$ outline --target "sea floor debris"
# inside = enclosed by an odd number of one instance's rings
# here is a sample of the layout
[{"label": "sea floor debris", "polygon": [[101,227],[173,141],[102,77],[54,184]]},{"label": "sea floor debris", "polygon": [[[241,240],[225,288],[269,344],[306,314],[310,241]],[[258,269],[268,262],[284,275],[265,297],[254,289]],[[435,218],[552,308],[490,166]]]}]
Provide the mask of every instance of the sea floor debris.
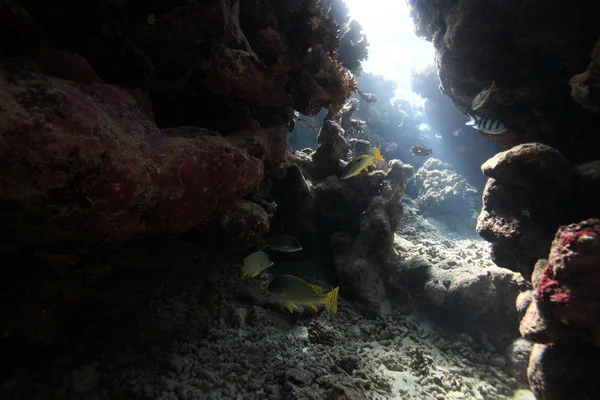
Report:
[{"label": "sea floor debris", "polygon": [[[398,306],[383,317],[367,319],[341,295],[338,314],[322,312],[315,315],[308,311],[291,315],[283,311],[283,306],[265,301],[262,290],[274,274],[301,269],[299,276],[314,276],[315,263],[279,263],[249,282],[239,282],[240,257],[208,257],[191,246],[183,246],[173,256],[179,268],[120,279],[111,302],[90,309],[84,334],[72,343],[67,352],[20,370],[0,384],[0,398],[24,399],[208,399],[378,399],[486,399],[533,399],[530,392],[519,387],[516,380],[508,374],[503,354],[491,352],[467,334],[448,331],[434,324],[408,306]],[[475,259],[481,251],[482,268],[489,263],[489,245],[478,238],[448,237],[416,213],[409,212],[398,233],[413,245],[409,252],[435,258],[419,249],[428,248],[441,237],[457,249],[472,252]],[[209,275],[219,295],[216,312],[209,321],[201,316],[197,296]],[[316,282],[325,283],[321,277]]]}]

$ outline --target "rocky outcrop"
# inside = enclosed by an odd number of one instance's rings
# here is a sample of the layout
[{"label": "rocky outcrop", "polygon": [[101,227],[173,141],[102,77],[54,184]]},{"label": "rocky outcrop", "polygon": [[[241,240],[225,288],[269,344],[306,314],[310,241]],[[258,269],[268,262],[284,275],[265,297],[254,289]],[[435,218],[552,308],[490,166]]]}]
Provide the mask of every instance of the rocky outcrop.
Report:
[{"label": "rocky outcrop", "polygon": [[594,164],[590,164],[577,168],[558,151],[548,146],[537,143],[527,143],[498,154],[482,165],[482,171],[489,178],[483,193],[483,208],[478,220],[477,230],[482,237],[493,244],[492,257],[499,266],[522,272],[529,279],[536,260],[547,255],[552,237],[559,226],[570,221],[592,216],[599,211],[593,196],[598,186]]},{"label": "rocky outcrop", "polygon": [[594,366],[600,351],[600,320],[597,312],[600,306],[598,261],[600,257],[600,219],[589,219],[576,224],[562,226],[556,234],[547,260],[543,260],[537,273],[533,274],[533,298],[521,322],[520,329],[522,335],[535,343],[529,362],[528,377],[531,386],[537,398],[548,400],[571,398],[593,398],[600,388],[598,381],[598,372]]},{"label": "rocky outcrop", "polygon": [[371,153],[367,141],[353,142],[352,153],[348,152],[343,130],[337,120],[343,118],[341,114],[325,121],[318,137],[319,145],[315,151],[297,152],[285,156],[288,164],[285,178],[274,181],[272,193],[278,204],[275,220],[286,227],[286,232],[291,233],[316,247],[332,254],[334,267],[340,286],[340,293],[347,298],[357,300],[363,305],[366,311],[377,314],[381,313],[382,301],[392,295],[386,278],[398,259],[392,245],[393,235],[403,217],[403,208],[400,202],[407,182],[414,172],[413,168],[397,160],[376,163],[376,167],[385,169],[359,175],[346,180],[340,180],[345,158],[357,151]]},{"label": "rocky outcrop", "polygon": [[336,57],[339,27],[330,11],[317,1],[296,2],[287,0],[227,1],[223,0],[152,2],[98,0],[90,3],[22,1],[0,3],[0,214],[4,280],[12,287],[0,312],[1,321],[20,314],[1,335],[0,350],[32,344],[46,345],[60,335],[79,305],[110,273],[119,260],[106,260],[107,245],[144,235],[177,235],[184,233],[201,245],[231,249],[247,248],[267,231],[271,205],[256,200],[253,188],[284,159],[288,128],[295,109],[306,115],[316,115],[325,106],[337,112],[355,88],[354,80]]},{"label": "rocky outcrop", "polygon": [[[500,89],[477,113],[482,117],[498,119],[510,129],[502,135],[485,135],[506,149],[524,142],[539,142],[554,147],[576,164],[596,159],[600,118],[590,110],[597,109],[598,78],[597,71],[598,50],[592,50],[600,37],[600,27],[597,23],[597,10],[595,2],[584,2],[578,7],[571,7],[559,0],[518,3],[500,1],[482,2],[475,0],[409,0],[416,33],[433,42],[436,49],[436,61],[443,91],[462,112],[468,111],[473,98],[494,80]],[[573,97],[568,94],[572,88]]]}]

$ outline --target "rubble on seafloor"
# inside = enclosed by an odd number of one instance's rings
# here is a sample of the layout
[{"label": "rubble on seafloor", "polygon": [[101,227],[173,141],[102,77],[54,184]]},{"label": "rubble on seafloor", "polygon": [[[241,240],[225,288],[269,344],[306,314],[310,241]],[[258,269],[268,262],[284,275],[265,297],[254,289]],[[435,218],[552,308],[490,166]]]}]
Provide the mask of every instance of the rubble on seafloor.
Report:
[{"label": "rubble on seafloor", "polygon": [[[149,398],[262,399],[444,399],[483,400],[534,399],[519,379],[518,350],[506,356],[484,337],[435,324],[408,304],[396,305],[381,316],[367,319],[341,292],[338,314],[321,311],[316,315],[309,311],[291,315],[279,304],[270,300],[263,291],[273,275],[281,273],[293,273],[325,285],[324,268],[317,260],[281,261],[249,282],[241,283],[239,277],[240,256],[209,256],[194,246],[173,242],[159,245],[179,268],[134,275],[120,281],[111,298],[88,312],[94,313],[81,336],[70,344],[75,352],[38,365],[18,368],[13,377],[0,385],[0,396],[18,400],[48,395],[61,399],[91,398],[98,399],[141,397]],[[444,264],[499,273],[488,257],[489,244],[475,237],[449,236],[424,219],[407,198],[405,216],[393,245],[408,258],[420,258],[442,272]],[[197,295],[208,279],[214,282],[218,295],[216,311],[210,319],[201,317]]]}]

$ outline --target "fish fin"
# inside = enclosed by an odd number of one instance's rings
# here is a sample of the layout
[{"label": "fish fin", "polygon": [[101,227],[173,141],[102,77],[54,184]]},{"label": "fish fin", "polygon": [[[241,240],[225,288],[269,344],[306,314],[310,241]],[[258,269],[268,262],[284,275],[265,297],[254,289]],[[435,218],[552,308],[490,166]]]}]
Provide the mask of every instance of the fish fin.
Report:
[{"label": "fish fin", "polygon": [[257,245],[258,249],[261,251],[262,251],[269,246],[268,245],[267,242],[261,239],[259,239]]},{"label": "fish fin", "polygon": [[359,155],[358,159],[365,159],[371,156],[367,154],[364,154],[360,156]]},{"label": "fish fin", "polygon": [[336,287],[336,288],[327,293],[323,298],[321,302],[333,313],[337,313],[338,299],[339,287]]},{"label": "fish fin", "polygon": [[320,295],[323,293],[323,288],[317,285],[310,283],[308,283],[308,286],[313,290],[315,294]]},{"label": "fish fin", "polygon": [[360,96],[363,96],[364,92],[362,90],[358,89],[357,92]]},{"label": "fish fin", "polygon": [[244,266],[242,266],[240,270],[240,279],[243,281],[246,274],[245,273]]},{"label": "fish fin", "polygon": [[465,125],[470,126],[471,126],[475,125],[477,121],[476,120],[472,115],[468,114],[467,114],[470,119]]},{"label": "fish fin", "polygon": [[289,302],[285,302],[285,306],[287,310],[291,313],[294,313],[295,310],[299,311],[299,309],[297,305],[295,303],[291,302],[287,301]]},{"label": "fish fin", "polygon": [[491,86],[490,88],[490,92],[495,92],[499,91],[499,89],[495,83],[495,81],[493,81]]},{"label": "fish fin", "polygon": [[251,278],[253,278],[260,274],[260,272],[255,272],[251,274]]},{"label": "fish fin", "polygon": [[309,304],[307,305],[306,306],[306,307],[315,312],[318,312],[318,308],[313,304]]},{"label": "fish fin", "polygon": [[380,149],[377,147],[373,150],[372,155],[374,158],[375,159],[380,161],[384,161],[384,159],[381,154]]},{"label": "fish fin", "polygon": [[428,150],[430,154],[433,154],[432,148],[431,146]]}]

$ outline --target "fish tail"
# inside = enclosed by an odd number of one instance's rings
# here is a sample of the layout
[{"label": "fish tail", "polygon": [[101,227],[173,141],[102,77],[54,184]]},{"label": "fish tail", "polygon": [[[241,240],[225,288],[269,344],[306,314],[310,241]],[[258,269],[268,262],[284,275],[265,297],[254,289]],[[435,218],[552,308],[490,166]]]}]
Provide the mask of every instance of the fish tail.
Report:
[{"label": "fish tail", "polygon": [[240,270],[240,279],[243,281],[246,274],[245,273],[244,266],[242,266]]},{"label": "fish tail", "polygon": [[433,154],[432,148],[431,146],[428,150],[430,153],[431,154]]},{"label": "fish tail", "polygon": [[472,126],[476,124],[476,120],[471,114],[467,113],[467,117],[468,116],[470,120],[465,124],[468,126]]},{"label": "fish tail", "polygon": [[497,85],[496,86],[495,81],[493,81],[491,86],[490,89],[491,92],[495,92],[499,91],[499,89]]},{"label": "fish tail", "polygon": [[376,147],[373,151],[372,156],[377,160],[384,161],[384,158],[382,156],[378,147]]},{"label": "fish tail", "polygon": [[333,314],[337,313],[338,299],[339,287],[336,287],[336,288],[332,290],[325,295],[322,300],[322,304],[324,304]]},{"label": "fish tail", "polygon": [[364,93],[363,92],[360,88],[359,90],[358,88],[357,93],[362,97]]}]

